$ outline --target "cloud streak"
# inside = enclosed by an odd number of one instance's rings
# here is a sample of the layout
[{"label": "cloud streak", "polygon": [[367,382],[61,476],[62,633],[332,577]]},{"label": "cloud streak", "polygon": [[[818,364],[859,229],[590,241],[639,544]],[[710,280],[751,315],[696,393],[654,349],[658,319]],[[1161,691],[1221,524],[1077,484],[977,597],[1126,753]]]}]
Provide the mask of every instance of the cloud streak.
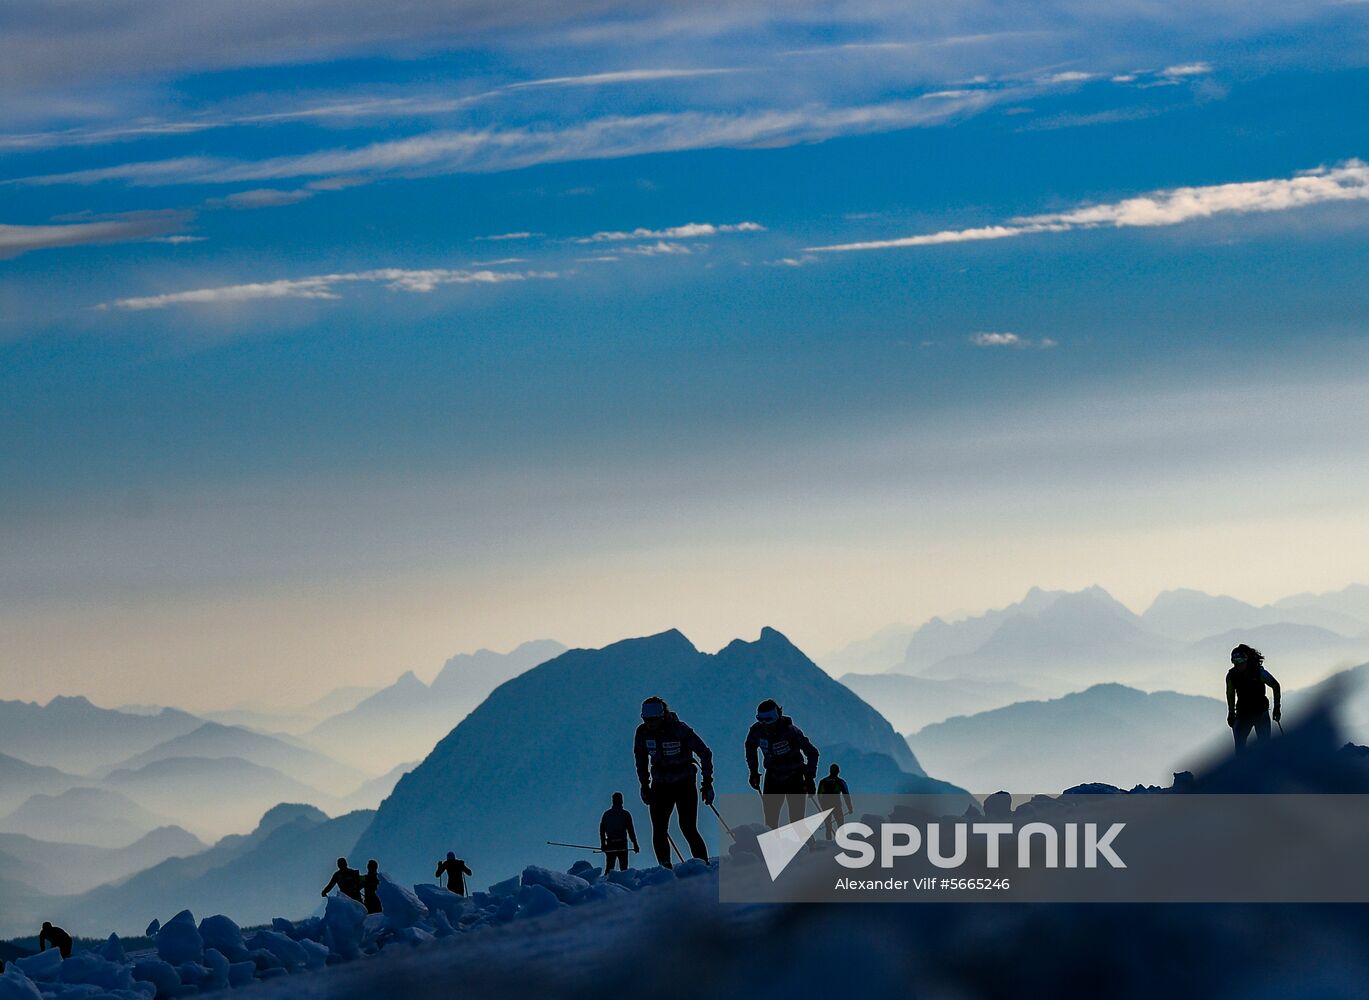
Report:
[{"label": "cloud streak", "polygon": [[604,117],[565,127],[523,127],[433,131],[353,148],[336,148],[253,161],[192,157],[136,162],[78,171],[21,178],[8,183],[41,185],[122,182],[134,186],[259,183],[311,177],[420,175],[496,172],[549,163],[603,159],[709,148],[773,147],[820,141],[840,135],[863,134],[942,124],[1004,100],[1006,92],[972,91],[955,98],[933,101],[914,99],[839,107],[812,105],[797,108],[724,112],[687,111]]},{"label": "cloud streak", "polygon": [[164,235],[182,227],[189,217],[187,212],[157,212],[121,218],[69,224],[41,225],[16,225],[0,224],[0,259],[16,256],[36,250],[109,243],[147,241],[160,236],[164,243],[176,238]]},{"label": "cloud streak", "polygon": [[557,277],[556,272],[517,272],[457,269],[413,269],[383,268],[365,271],[327,274],[295,279],[283,279],[195,289],[149,296],[122,298],[96,306],[101,310],[145,311],[185,305],[215,305],[279,299],[332,300],[342,298],[336,286],[351,283],[380,284],[392,291],[411,293],[428,293],[443,285],[480,284],[486,285]]},{"label": "cloud streak", "polygon": [[1349,160],[1331,167],[1321,167],[1286,178],[1167,189],[1115,202],[1081,206],[1065,212],[1016,217],[1000,224],[887,239],[808,247],[807,252],[826,253],[901,248],[1004,239],[1043,233],[1058,233],[1084,229],[1170,226],[1219,216],[1282,212],[1320,204],[1369,200],[1369,165],[1359,160]]},{"label": "cloud streak", "polygon": [[673,240],[715,236],[724,234],[762,232],[766,231],[764,226],[756,222],[744,221],[732,224],[692,223],[661,229],[639,228],[628,231],[600,231],[586,237],[575,238],[574,243],[587,244],[636,240]]}]

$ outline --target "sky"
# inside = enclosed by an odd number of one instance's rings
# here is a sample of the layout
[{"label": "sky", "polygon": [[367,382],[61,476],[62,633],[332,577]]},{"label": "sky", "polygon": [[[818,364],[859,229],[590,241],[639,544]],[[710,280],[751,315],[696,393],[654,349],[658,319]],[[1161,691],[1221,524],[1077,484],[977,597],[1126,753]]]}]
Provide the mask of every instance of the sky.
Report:
[{"label": "sky", "polygon": [[1030,588],[1101,585],[1139,611],[1162,589],[1185,585],[1259,602],[1363,580],[1369,560],[1369,115],[1369,3],[885,3],[444,2],[78,2],[0,8],[0,689],[11,699],[83,693],[102,703],[161,702],[208,709],[271,695],[292,705],[346,684],[384,684],[408,668],[430,677],[453,652],[547,637],[586,647],[676,627],[708,649],[771,624],[815,656],[894,623],[1009,603]]}]

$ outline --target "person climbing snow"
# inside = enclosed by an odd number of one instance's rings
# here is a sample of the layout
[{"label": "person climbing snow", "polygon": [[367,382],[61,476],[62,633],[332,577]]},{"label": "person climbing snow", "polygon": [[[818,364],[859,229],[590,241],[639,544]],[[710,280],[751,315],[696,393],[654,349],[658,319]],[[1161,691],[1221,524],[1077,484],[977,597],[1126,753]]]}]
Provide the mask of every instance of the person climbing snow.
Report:
[{"label": "person climbing snow", "polygon": [[362,884],[361,876],[358,870],[349,867],[345,857],[339,857],[337,861],[337,869],[328,883],[322,891],[321,896],[327,897],[335,886],[343,895],[362,903],[362,896],[361,892]]},{"label": "person climbing snow", "polygon": [[1278,681],[1263,667],[1264,657],[1259,651],[1245,644],[1240,644],[1233,649],[1231,655],[1232,666],[1226,674],[1226,694],[1228,709],[1227,725],[1232,728],[1236,753],[1244,750],[1252,728],[1261,741],[1269,739],[1271,732],[1270,704],[1265,694],[1265,686],[1271,687],[1273,694],[1272,720],[1277,723],[1281,717],[1281,689]]},{"label": "person climbing snow", "polygon": [[65,930],[46,921],[44,921],[38,939],[39,951],[46,951],[48,946],[56,948],[64,960],[72,955],[72,938]]},{"label": "person climbing snow", "polygon": [[[659,865],[672,869],[669,823],[672,812],[677,813],[679,825],[693,857],[708,861],[707,847],[697,828],[699,795],[710,806],[714,798],[712,753],[696,733],[673,713],[662,698],[654,696],[645,700],[641,707],[641,723],[634,734],[634,755],[642,801],[648,805],[652,826],[652,843]],[[702,788],[695,787],[695,775],[702,771]]]},{"label": "person climbing snow", "polygon": [[599,829],[601,846],[605,856],[605,875],[614,870],[615,862],[621,870],[626,871],[628,867],[627,846],[630,837],[632,845],[632,851],[637,854],[640,850],[636,836],[631,813],[624,808],[624,797],[622,792],[614,792],[612,796],[612,807],[603,813]]},{"label": "person climbing snow", "polygon": [[[778,827],[781,808],[787,803],[789,823],[798,822],[806,813],[805,796],[814,794],[819,753],[812,743],[784,712],[775,699],[768,699],[758,704],[755,723],[751,727],[745,740],[745,750],[750,786],[762,792],[765,823],[771,829]],[[758,762],[763,762],[765,770],[763,787]]]},{"label": "person climbing snow", "polygon": [[434,876],[440,879],[444,872],[447,876],[447,887],[449,891],[462,896],[466,895],[465,876],[473,875],[472,871],[466,866],[464,860],[456,858],[455,853],[449,851],[444,860],[438,863]]},{"label": "person climbing snow", "polygon": [[368,861],[366,874],[362,876],[361,883],[363,898],[363,902],[368,914],[382,912],[382,906],[378,895],[379,883],[378,863],[374,858]]},{"label": "person climbing snow", "polygon": [[818,805],[822,809],[832,810],[824,822],[826,839],[830,840],[834,838],[835,830],[841,826],[846,815],[852,812],[852,805],[848,786],[845,780],[840,777],[840,769],[838,764],[832,763],[829,769],[829,774],[820,781],[817,786]]}]

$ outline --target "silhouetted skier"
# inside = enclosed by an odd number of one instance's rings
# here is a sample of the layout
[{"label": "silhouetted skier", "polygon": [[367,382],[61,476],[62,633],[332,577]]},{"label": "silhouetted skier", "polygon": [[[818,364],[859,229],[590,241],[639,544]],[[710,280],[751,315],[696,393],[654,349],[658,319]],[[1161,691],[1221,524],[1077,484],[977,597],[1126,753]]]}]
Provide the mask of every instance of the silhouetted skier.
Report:
[{"label": "silhouetted skier", "polygon": [[346,857],[339,857],[337,861],[337,869],[328,883],[322,891],[321,896],[327,897],[335,886],[343,895],[362,903],[361,887],[362,883],[361,876],[358,870],[348,867]]},{"label": "silhouetted skier", "polygon": [[382,912],[382,907],[378,894],[379,883],[378,862],[373,859],[368,861],[366,874],[360,878],[363,896],[363,904],[369,914]]},{"label": "silhouetted skier", "polygon": [[612,807],[603,813],[599,829],[601,845],[605,855],[605,875],[614,870],[615,861],[624,872],[628,869],[627,846],[630,837],[633,853],[640,851],[631,815],[623,806],[624,799],[622,792],[614,792],[612,796]]},{"label": "silhouetted skier", "polygon": [[[679,825],[693,856],[708,861],[707,847],[697,828],[699,794],[707,805],[714,799],[712,753],[695,732],[670,711],[664,699],[654,696],[643,702],[641,710],[642,723],[637,727],[634,738],[634,758],[643,802],[648,804],[652,827],[653,848],[659,863],[665,868],[672,868],[669,824],[671,813],[677,811]],[[696,789],[695,774],[702,769],[702,790]]]},{"label": "silhouetted skier", "polygon": [[438,863],[435,873],[435,877],[440,878],[445,872],[448,878],[447,887],[450,891],[458,895],[466,896],[465,876],[473,875],[472,871],[468,868],[463,860],[456,858],[454,852],[448,852],[445,859]]},{"label": "silhouetted skier", "polygon": [[817,785],[818,803],[820,808],[833,810],[824,822],[826,839],[833,839],[835,829],[841,826],[846,815],[850,814],[853,809],[847,783],[840,776],[839,764],[833,763],[829,769],[829,775],[823,778]]},{"label": "silhouetted skier", "polygon": [[[758,704],[755,723],[750,727],[745,744],[750,786],[762,791],[765,824],[773,830],[778,826],[781,809],[787,803],[790,822],[796,822],[806,815],[805,796],[815,794],[815,781],[819,755],[813,744],[782,710],[776,701],[768,699]],[[758,750],[765,767],[764,787],[758,767]]]},{"label": "silhouetted skier", "polygon": [[64,959],[69,958],[72,952],[72,938],[66,931],[45,921],[42,926],[38,940],[40,952],[46,951],[48,946],[56,948]]},{"label": "silhouetted skier", "polygon": [[1281,719],[1281,691],[1279,683],[1263,666],[1264,657],[1260,652],[1243,643],[1232,649],[1231,660],[1233,665],[1226,675],[1226,692],[1228,708],[1227,724],[1232,728],[1236,753],[1243,752],[1252,728],[1260,740],[1268,740],[1271,734],[1271,718],[1269,712],[1269,703],[1264,690],[1267,685],[1273,692],[1273,722]]}]

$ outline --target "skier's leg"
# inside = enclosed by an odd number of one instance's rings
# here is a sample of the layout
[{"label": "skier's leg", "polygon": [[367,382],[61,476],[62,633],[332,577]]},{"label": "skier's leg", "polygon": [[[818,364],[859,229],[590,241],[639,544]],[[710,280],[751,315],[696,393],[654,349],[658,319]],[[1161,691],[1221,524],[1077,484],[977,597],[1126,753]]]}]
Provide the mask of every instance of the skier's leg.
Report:
[{"label": "skier's leg", "polygon": [[670,816],[675,803],[673,796],[669,794],[666,785],[653,785],[650,791],[649,813],[652,825],[652,844],[658,863],[665,867],[671,867],[671,852],[668,827]]},{"label": "skier's leg", "polygon": [[699,803],[699,793],[692,781],[680,782],[681,790],[677,800],[679,825],[693,857],[708,861],[707,846],[697,827],[697,819]]}]

